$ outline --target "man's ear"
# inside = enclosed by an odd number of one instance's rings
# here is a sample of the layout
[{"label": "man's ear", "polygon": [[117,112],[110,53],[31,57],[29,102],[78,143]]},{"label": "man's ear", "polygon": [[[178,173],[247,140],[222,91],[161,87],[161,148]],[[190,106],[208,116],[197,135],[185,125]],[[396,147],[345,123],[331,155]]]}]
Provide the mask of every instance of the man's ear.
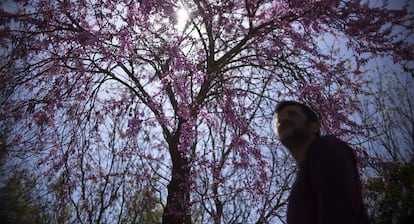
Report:
[{"label": "man's ear", "polygon": [[314,135],[315,134],[319,132],[320,130],[320,123],[316,122],[312,122],[310,125],[311,131]]}]

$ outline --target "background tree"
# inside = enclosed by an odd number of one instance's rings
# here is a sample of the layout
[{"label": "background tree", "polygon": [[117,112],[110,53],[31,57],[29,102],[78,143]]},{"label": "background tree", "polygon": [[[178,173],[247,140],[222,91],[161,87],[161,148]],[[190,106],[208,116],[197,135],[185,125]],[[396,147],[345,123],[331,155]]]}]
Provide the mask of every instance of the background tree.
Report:
[{"label": "background tree", "polygon": [[14,177],[8,180],[5,185],[0,188],[0,221],[3,223],[17,223],[21,224],[38,223],[46,223],[50,222],[51,215],[44,211],[45,206],[43,198],[38,194],[39,192],[34,191],[31,189],[36,188],[36,180],[33,178],[29,179],[22,173],[18,173],[16,172]]},{"label": "background tree", "polygon": [[[132,190],[150,184],[151,190],[141,192],[147,198],[141,202],[153,200],[163,208],[162,223],[261,223],[283,221],[286,196],[294,168],[274,137],[271,129],[272,111],[276,102],[285,98],[295,98],[309,103],[327,119],[322,122],[325,131],[348,137],[361,132],[362,127],[347,115],[357,112],[360,104],[351,95],[360,93],[364,66],[371,58],[382,55],[392,55],[394,60],[412,72],[409,62],[413,59],[411,42],[402,40],[412,35],[412,16],[407,11],[408,3],[400,10],[388,10],[385,5],[374,5],[357,1],[307,1],[285,0],[275,1],[257,0],[235,1],[139,1],[117,0],[91,1],[80,0],[34,1],[20,1],[15,10],[1,9],[1,91],[11,90],[0,110],[1,125],[11,129],[6,142],[14,148],[7,155],[9,163],[36,167],[31,171],[45,178],[42,189],[56,188],[63,195],[58,199],[68,202],[71,222],[121,223],[127,199],[141,193]],[[318,39],[322,36],[340,40],[353,54],[346,57],[320,45]],[[187,20],[183,21],[178,13],[187,11]]]},{"label": "background tree", "polygon": [[380,224],[391,223],[400,224],[411,223],[414,218],[414,197],[413,199],[414,192],[414,177],[413,172],[414,170],[413,161],[408,164],[396,163],[389,167],[386,172],[375,178],[369,178],[366,185],[370,195],[368,207],[369,209],[370,223]]},{"label": "background tree", "polygon": [[381,60],[378,66],[373,67],[372,83],[369,87],[370,94],[365,98],[366,108],[361,116],[367,127],[368,135],[372,137],[365,144],[369,158],[365,161],[367,170],[366,174],[367,206],[372,223],[410,223],[414,217],[414,207],[412,195],[414,195],[414,178],[413,174],[414,150],[414,80],[412,75],[403,73],[403,71],[389,63],[385,63]]}]

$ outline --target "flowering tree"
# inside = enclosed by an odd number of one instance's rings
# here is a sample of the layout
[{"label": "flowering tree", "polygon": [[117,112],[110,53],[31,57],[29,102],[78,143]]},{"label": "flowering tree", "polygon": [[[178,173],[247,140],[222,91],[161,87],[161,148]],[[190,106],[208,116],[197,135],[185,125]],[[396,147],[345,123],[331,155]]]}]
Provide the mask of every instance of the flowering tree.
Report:
[{"label": "flowering tree", "polygon": [[[295,98],[310,104],[326,118],[323,122],[324,130],[345,137],[359,133],[361,127],[347,116],[358,110],[358,103],[351,95],[360,94],[364,65],[373,57],[390,54],[395,61],[412,71],[412,44],[404,39],[412,34],[412,17],[407,11],[408,3],[400,10],[388,10],[385,5],[373,5],[358,1],[317,1],[279,0],[211,1],[207,0],[181,1],[85,0],[22,1],[12,10],[1,8],[1,89],[3,96],[0,114],[3,130],[7,135],[6,144],[13,148],[7,152],[10,164],[23,164],[29,171],[45,177],[43,191],[59,191],[55,204],[69,204],[70,221],[108,223],[149,218],[145,214],[157,217],[157,205],[163,208],[162,223],[237,223],[263,223],[282,220],[293,167],[272,134],[271,126],[273,105],[282,98]],[[333,49],[324,47],[319,41],[322,37],[341,41],[350,53],[346,57]],[[155,205],[151,211],[141,206],[147,202]],[[135,215],[124,217],[126,208]],[[178,12],[186,12],[187,17],[184,21]],[[134,203],[125,204],[130,198],[138,198]]]}]

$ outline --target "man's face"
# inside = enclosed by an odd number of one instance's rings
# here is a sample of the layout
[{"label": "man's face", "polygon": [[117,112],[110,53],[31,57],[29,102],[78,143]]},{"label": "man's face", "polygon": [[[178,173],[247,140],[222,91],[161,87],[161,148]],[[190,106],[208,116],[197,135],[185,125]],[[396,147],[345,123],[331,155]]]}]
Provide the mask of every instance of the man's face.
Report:
[{"label": "man's face", "polygon": [[288,143],[285,141],[299,141],[308,138],[313,134],[310,126],[307,120],[306,114],[302,110],[300,106],[294,105],[288,105],[283,108],[280,112],[275,114],[275,130],[280,139],[282,143]]}]

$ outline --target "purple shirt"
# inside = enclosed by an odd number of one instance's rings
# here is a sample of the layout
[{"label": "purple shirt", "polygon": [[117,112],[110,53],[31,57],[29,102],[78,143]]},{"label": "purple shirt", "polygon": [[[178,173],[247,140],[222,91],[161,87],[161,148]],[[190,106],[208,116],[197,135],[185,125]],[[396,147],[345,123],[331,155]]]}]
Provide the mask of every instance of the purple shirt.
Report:
[{"label": "purple shirt", "polygon": [[300,167],[290,195],[287,213],[287,224],[359,224],[364,223],[364,210],[361,195],[361,187],[355,156],[352,150],[347,144],[332,136],[326,136],[315,140],[308,149],[306,156]]}]

